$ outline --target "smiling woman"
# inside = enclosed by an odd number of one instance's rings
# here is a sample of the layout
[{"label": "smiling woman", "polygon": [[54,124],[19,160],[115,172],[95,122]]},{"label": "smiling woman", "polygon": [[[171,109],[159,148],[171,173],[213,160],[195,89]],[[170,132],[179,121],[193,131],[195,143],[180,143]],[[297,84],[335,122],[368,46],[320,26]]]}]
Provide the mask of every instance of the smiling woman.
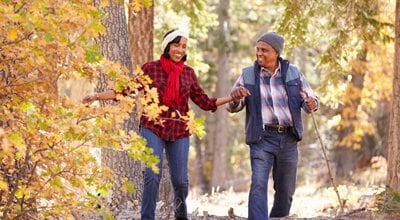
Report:
[{"label": "smiling woman", "polygon": [[[160,160],[158,167],[159,173],[155,174],[151,168],[146,168],[144,179],[144,183],[143,196],[141,210],[141,220],[155,219],[155,213],[157,196],[160,182],[162,175],[163,153],[165,148],[166,156],[170,170],[170,176],[174,191],[174,209],[176,219],[188,219],[187,212],[186,198],[188,194],[189,181],[188,180],[188,156],[190,143],[189,142],[190,131],[188,130],[187,121],[182,118],[189,116],[189,98],[203,110],[216,112],[218,106],[249,95],[248,93],[244,92],[234,97],[210,98],[199,85],[197,77],[193,69],[185,64],[187,57],[188,34],[180,30],[173,30],[166,33],[163,39],[161,46],[163,52],[159,60],[148,62],[142,66],[143,73],[152,80],[150,87],[156,89],[161,102],[157,103],[160,108],[165,108],[158,117],[160,120],[155,121],[143,114],[140,120],[140,134],[147,140],[147,145]],[[89,104],[96,100],[107,100],[116,98],[116,92],[112,90],[88,96],[82,101]],[[125,93],[130,92],[125,89]]]}]

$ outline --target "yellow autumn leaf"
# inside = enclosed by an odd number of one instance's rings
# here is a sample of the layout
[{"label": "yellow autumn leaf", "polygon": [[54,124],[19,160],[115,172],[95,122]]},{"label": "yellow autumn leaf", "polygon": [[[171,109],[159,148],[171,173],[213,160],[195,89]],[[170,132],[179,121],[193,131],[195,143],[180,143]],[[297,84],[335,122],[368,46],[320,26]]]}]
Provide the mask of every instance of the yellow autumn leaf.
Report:
[{"label": "yellow autumn leaf", "polygon": [[4,191],[8,191],[8,187],[7,183],[2,180],[0,180],[0,190]]},{"label": "yellow autumn leaf", "polygon": [[205,134],[205,130],[204,123],[205,119],[203,118],[195,118],[195,115],[193,111],[191,110],[189,110],[186,116],[182,116],[181,118],[186,121],[187,125],[187,127],[186,129],[192,134],[196,135],[200,140]]},{"label": "yellow autumn leaf", "polygon": [[142,6],[141,5],[141,0],[135,0],[131,3],[130,3],[129,7],[132,11],[137,12],[139,12],[140,11]]},{"label": "yellow autumn leaf", "polygon": [[119,129],[119,135],[123,137],[127,135],[126,134],[125,130],[121,129]]},{"label": "yellow autumn leaf", "polygon": [[108,6],[109,2],[108,0],[102,0],[100,3],[100,7],[102,8]]},{"label": "yellow autumn leaf", "polygon": [[12,29],[8,32],[7,37],[8,41],[15,41],[17,39],[18,35],[18,34],[17,30],[13,29]]},{"label": "yellow autumn leaf", "polygon": [[24,190],[20,188],[15,192],[15,197],[19,199],[21,199],[24,195]]}]

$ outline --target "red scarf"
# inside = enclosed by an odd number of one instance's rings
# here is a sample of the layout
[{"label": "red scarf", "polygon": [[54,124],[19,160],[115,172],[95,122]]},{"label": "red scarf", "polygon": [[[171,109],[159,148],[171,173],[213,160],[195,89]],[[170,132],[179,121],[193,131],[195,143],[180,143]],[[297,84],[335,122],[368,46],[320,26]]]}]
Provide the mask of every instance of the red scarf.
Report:
[{"label": "red scarf", "polygon": [[165,58],[162,54],[160,60],[162,68],[168,75],[167,85],[165,89],[163,99],[163,103],[168,106],[177,106],[180,97],[179,96],[179,76],[182,72],[183,71],[184,63],[182,60],[177,63],[175,63],[169,59]]}]

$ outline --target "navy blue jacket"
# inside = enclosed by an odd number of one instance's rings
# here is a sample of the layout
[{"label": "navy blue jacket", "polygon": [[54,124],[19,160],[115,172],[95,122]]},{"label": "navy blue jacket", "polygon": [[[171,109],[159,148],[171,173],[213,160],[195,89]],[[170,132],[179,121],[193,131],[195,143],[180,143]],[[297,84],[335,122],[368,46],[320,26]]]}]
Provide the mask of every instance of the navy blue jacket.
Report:
[{"label": "navy blue jacket", "polygon": [[[261,111],[260,82],[260,72],[261,68],[256,61],[254,65],[244,68],[242,73],[244,82],[244,87],[248,89],[251,95],[246,97],[242,107],[235,107],[233,102],[230,103],[229,111],[234,112],[240,111],[246,105],[246,121],[245,125],[246,137],[246,143],[250,145],[256,143],[262,139],[263,123]],[[303,135],[303,129],[301,113],[301,108],[304,108],[304,103],[301,95],[302,83],[299,70],[287,60],[279,59],[281,67],[281,72],[288,97],[288,104],[291,114],[293,122],[293,127],[292,132],[299,142]]]}]

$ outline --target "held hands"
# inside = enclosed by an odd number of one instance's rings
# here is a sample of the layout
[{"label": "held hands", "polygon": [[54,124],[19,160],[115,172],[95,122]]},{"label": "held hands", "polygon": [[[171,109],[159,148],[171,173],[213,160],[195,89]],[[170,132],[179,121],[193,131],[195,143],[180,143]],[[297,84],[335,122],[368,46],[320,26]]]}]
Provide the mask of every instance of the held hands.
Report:
[{"label": "held hands", "polygon": [[240,99],[248,96],[251,95],[249,91],[249,90],[242,86],[240,86],[232,90],[231,94],[229,95],[232,97],[233,101],[235,101],[240,100]]},{"label": "held hands", "polygon": [[94,102],[94,101],[99,100],[99,95],[98,93],[94,93],[96,94],[89,95],[85,97],[84,98],[82,101],[83,104],[85,104],[89,105]]},{"label": "held hands", "polygon": [[310,112],[313,112],[317,110],[318,105],[314,98],[310,97],[306,97],[304,101],[307,108]]}]

